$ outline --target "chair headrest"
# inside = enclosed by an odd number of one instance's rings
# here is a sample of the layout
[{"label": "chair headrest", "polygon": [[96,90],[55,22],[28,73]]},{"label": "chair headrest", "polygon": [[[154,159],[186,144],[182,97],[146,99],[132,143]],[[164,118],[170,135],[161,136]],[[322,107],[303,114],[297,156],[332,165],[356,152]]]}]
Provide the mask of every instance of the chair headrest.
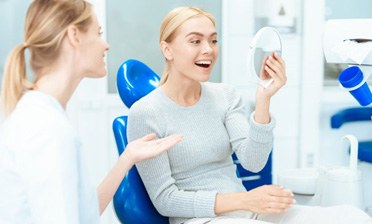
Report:
[{"label": "chair headrest", "polygon": [[128,108],[129,108],[138,100],[149,93],[157,87],[160,81],[160,77],[144,63],[137,60],[131,59],[122,63],[118,70],[117,75],[117,88],[121,99]]}]

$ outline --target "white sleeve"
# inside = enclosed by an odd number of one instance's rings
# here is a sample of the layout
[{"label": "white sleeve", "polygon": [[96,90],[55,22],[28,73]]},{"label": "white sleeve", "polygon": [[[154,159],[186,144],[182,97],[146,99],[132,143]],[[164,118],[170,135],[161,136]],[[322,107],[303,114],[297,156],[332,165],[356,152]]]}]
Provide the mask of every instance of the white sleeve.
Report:
[{"label": "white sleeve", "polygon": [[79,202],[78,187],[79,183],[78,172],[79,167],[78,160],[78,148],[76,143],[76,139],[69,128],[62,128],[47,128],[43,130],[39,129],[40,133],[33,133],[34,139],[26,140],[24,145],[16,154],[17,165],[25,186],[29,205],[33,219],[37,224],[79,223]]}]

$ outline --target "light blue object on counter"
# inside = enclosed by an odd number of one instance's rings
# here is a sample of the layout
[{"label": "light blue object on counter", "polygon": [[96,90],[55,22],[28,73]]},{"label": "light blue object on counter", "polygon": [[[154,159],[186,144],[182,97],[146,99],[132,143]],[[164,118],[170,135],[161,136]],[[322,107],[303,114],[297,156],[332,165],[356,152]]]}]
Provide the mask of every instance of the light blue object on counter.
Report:
[{"label": "light blue object on counter", "polygon": [[341,85],[350,92],[353,96],[359,103],[362,106],[366,106],[372,103],[372,95],[370,90],[361,70],[358,66],[351,66],[342,71],[339,76],[338,79]]}]

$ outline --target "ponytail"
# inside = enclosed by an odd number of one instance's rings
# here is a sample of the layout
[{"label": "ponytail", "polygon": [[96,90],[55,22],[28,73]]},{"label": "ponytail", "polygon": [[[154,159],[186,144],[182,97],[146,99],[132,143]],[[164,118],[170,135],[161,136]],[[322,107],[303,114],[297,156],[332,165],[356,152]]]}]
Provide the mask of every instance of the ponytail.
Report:
[{"label": "ponytail", "polygon": [[3,112],[5,116],[9,115],[14,109],[19,100],[24,92],[32,87],[32,83],[27,80],[26,72],[25,55],[25,49],[28,47],[24,44],[22,44],[17,47],[13,49],[13,50],[9,55],[5,65],[3,76],[1,92],[1,103],[3,108]]}]

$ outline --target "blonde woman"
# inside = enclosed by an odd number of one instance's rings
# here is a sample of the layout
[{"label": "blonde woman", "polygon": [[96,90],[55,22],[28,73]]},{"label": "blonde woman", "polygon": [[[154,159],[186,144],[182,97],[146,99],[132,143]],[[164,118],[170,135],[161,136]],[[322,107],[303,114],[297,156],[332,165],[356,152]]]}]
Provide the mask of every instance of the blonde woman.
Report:
[{"label": "blonde woman", "polygon": [[[31,223],[99,223],[99,216],[108,205],[125,174],[136,162],[156,156],[179,142],[183,136],[174,135],[161,139],[156,139],[154,134],[149,134],[131,142],[116,164],[97,189],[88,182],[89,171],[84,164],[85,160],[78,137],[67,117],[65,110],[67,103],[81,80],[86,77],[95,78],[103,77],[106,73],[104,57],[110,46],[101,37],[101,29],[91,5],[83,0],[34,0],[29,7],[26,18],[24,41],[11,52],[7,61],[3,77],[1,99],[6,119],[1,127],[0,142],[0,223],[6,224]],[[31,53],[30,65],[34,73],[33,81],[27,81],[25,57],[26,49]]]},{"label": "blonde woman", "polygon": [[[241,163],[246,169],[256,172],[264,167],[273,145],[273,130],[276,122],[269,112],[271,98],[286,84],[285,61],[278,55],[273,53],[264,62],[261,76],[273,78],[274,82],[267,88],[257,86],[255,110],[247,120],[244,105],[240,96],[230,85],[207,82],[218,56],[218,36],[214,17],[209,13],[197,7],[180,7],[174,9],[165,16],[160,29],[160,47],[165,58],[166,63],[160,86],[148,95],[136,102],[130,109],[127,134],[129,139],[135,139],[148,132],[155,132],[159,138],[175,133],[182,133],[185,139],[169,151],[155,158],[137,164],[138,170],[154,205],[162,215],[170,217],[170,224],[191,223],[216,223],[239,224],[271,222],[278,223],[352,223],[359,223],[370,218],[359,210],[348,207],[333,209],[306,208],[294,206],[293,194],[278,186],[273,185],[259,187],[247,192],[242,183],[236,176],[236,168],[230,156],[234,151]],[[343,216],[337,220],[334,215],[346,212],[351,215],[352,219]]]}]

